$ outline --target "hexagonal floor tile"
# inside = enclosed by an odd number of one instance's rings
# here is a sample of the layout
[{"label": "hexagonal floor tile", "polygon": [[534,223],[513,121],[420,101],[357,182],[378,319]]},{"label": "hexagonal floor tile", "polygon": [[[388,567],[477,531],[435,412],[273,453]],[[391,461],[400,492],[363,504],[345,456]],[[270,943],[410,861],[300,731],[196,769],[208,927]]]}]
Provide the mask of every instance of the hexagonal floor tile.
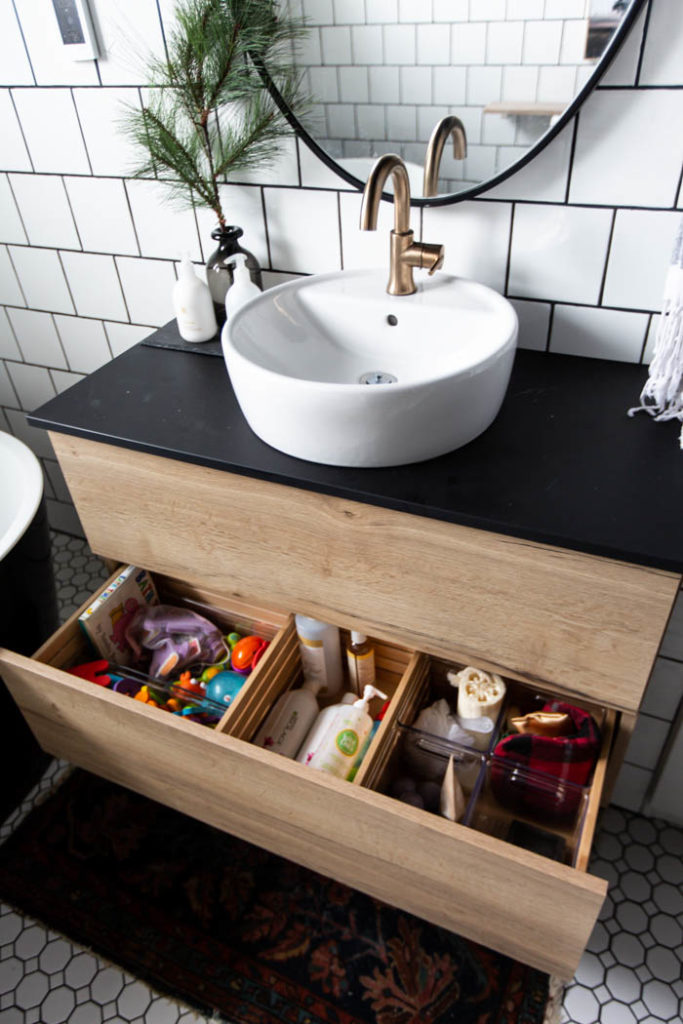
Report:
[{"label": "hexagonal floor tile", "polygon": [[643,985],[642,994],[642,999],[647,1008],[649,1013],[663,1021],[668,1021],[676,1016],[678,1011],[678,1001],[670,986],[658,980],[652,980]]},{"label": "hexagonal floor tile", "polygon": [[573,1024],[594,1024],[599,1018],[600,1006],[593,992],[581,985],[573,985],[567,992],[564,1002],[564,1006]]},{"label": "hexagonal floor tile", "polygon": [[74,952],[72,944],[63,939],[52,939],[45,947],[42,951],[39,958],[40,968],[48,974],[54,974],[63,971],[73,956]]},{"label": "hexagonal floor tile", "polygon": [[656,946],[648,950],[646,957],[646,965],[655,979],[665,982],[672,983],[680,979],[681,975],[681,964],[679,960],[672,950],[664,948],[661,946]]},{"label": "hexagonal floor tile", "polygon": [[15,942],[15,952],[18,957],[23,960],[29,960],[38,956],[47,943],[47,934],[44,928],[36,924],[25,928]]},{"label": "hexagonal floor tile", "polygon": [[18,1006],[26,1010],[39,1006],[45,998],[49,990],[49,983],[47,975],[39,971],[35,971],[25,975],[17,987],[15,994],[15,1001]]},{"label": "hexagonal floor tile", "polygon": [[127,985],[117,1001],[119,1012],[125,1019],[131,1021],[136,1017],[144,1013],[148,1007],[151,1001],[151,997],[150,990],[141,982],[137,981]]},{"label": "hexagonal floor tile", "polygon": [[43,1024],[62,1024],[67,1021],[75,1006],[75,998],[73,990],[65,986],[60,986],[49,993],[43,1002],[41,1008],[41,1012]]},{"label": "hexagonal floor tile", "polygon": [[65,980],[68,986],[76,990],[88,985],[97,973],[99,965],[95,957],[88,953],[82,952],[75,956],[68,965],[65,970]]}]

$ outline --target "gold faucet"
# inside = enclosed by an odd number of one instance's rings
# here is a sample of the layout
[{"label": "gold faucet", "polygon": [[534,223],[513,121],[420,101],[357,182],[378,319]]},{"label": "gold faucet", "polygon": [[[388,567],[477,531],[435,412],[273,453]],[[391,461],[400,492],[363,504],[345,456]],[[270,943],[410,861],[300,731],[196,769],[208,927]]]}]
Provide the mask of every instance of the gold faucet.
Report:
[{"label": "gold faucet", "polygon": [[410,187],[408,173],[402,158],[391,153],[379,158],[371,170],[364,191],[361,209],[360,230],[376,230],[379,204],[387,176],[392,175],[394,191],[394,228],[390,234],[390,277],[386,292],[397,296],[413,294],[417,289],[413,279],[413,267],[426,268],[432,274],[443,265],[444,249],[443,245],[414,242],[414,233],[410,228]]},{"label": "gold faucet", "polygon": [[423,193],[425,197],[437,195],[438,172],[445,143],[451,133],[453,138],[453,151],[455,159],[464,159],[467,154],[467,142],[465,128],[462,121],[456,116],[452,115],[444,117],[435,127],[429,140],[425,159]]}]

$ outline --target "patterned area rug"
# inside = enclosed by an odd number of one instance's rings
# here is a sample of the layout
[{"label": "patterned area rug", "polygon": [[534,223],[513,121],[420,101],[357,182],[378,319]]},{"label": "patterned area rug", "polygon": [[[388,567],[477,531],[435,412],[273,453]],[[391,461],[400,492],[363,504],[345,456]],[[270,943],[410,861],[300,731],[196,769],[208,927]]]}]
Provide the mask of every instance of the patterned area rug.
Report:
[{"label": "patterned area rug", "polygon": [[35,809],[0,849],[0,898],[141,977],[161,991],[238,1024],[542,1024],[551,1005],[548,976],[452,934],[78,769],[42,804]]}]

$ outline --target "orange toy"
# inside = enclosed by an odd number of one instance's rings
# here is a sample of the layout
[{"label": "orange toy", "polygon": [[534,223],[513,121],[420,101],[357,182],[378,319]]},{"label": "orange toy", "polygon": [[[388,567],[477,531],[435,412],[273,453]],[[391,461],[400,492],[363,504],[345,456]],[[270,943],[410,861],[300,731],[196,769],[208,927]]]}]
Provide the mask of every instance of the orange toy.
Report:
[{"label": "orange toy", "polygon": [[256,635],[250,635],[237,642],[231,652],[231,666],[234,671],[243,674],[248,674],[257,664],[269,643]]}]

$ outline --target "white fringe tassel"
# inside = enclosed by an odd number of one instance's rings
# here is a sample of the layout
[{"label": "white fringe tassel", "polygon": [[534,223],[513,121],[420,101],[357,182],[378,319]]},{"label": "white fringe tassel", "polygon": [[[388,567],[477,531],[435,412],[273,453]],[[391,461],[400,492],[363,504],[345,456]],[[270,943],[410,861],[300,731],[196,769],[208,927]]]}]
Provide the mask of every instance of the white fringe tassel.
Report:
[{"label": "white fringe tassel", "polygon": [[[683,422],[683,219],[677,234],[672,261],[666,279],[662,312],[656,335],[653,358],[649,368],[649,375],[640,396],[640,406],[628,410],[631,417],[638,411],[645,411],[657,421],[666,421],[676,418]],[[680,436],[680,446],[683,450],[683,427]]]}]

